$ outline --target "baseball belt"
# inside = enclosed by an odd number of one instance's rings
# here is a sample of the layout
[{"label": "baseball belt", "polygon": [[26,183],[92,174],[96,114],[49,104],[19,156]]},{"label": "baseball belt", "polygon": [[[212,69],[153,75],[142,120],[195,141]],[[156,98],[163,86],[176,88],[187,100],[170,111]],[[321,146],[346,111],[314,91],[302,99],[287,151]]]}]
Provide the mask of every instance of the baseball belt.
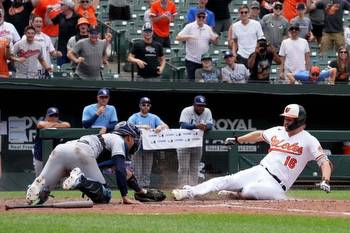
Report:
[{"label": "baseball belt", "polygon": [[279,183],[284,191],[286,191],[286,186],[282,184],[282,181],[275,175],[270,172],[267,168],[262,165],[260,166],[263,166],[268,173]]}]

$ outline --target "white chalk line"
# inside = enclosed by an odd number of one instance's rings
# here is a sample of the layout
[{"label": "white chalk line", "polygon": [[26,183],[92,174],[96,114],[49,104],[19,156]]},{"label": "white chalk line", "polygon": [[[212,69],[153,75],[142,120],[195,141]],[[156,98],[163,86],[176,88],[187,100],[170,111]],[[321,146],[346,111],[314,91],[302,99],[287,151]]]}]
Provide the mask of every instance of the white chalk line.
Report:
[{"label": "white chalk line", "polygon": [[[289,209],[284,209],[280,208],[268,207],[250,206],[242,205],[239,203],[229,203],[231,204],[225,203],[221,203],[223,204],[207,204],[195,205],[191,204],[187,205],[182,205],[176,206],[176,208],[180,207],[197,208],[216,208],[220,207],[229,208],[237,208],[246,209],[259,210],[278,211],[282,212],[281,211],[301,213],[311,213],[325,215],[339,215],[350,216],[350,210],[349,212],[345,212],[325,211],[310,210],[302,209],[295,209],[297,208]],[[157,204],[153,206],[163,206],[165,205]],[[171,206],[166,206],[169,207]]]}]

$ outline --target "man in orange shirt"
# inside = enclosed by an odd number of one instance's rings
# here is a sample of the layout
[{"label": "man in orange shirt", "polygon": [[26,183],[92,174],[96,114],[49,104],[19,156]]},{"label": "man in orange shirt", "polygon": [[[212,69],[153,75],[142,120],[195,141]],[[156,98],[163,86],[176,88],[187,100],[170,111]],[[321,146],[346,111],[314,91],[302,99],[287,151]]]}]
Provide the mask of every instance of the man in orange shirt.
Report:
[{"label": "man in orange shirt", "polygon": [[1,40],[0,38],[0,78],[8,78],[9,76],[9,71],[7,61],[10,57],[10,52],[9,41],[6,39],[2,38]]},{"label": "man in orange shirt", "polygon": [[95,26],[97,25],[97,21],[95,13],[96,13],[96,10],[94,4],[88,0],[80,0],[79,3],[75,9],[75,12],[82,17],[86,18],[88,21],[90,25]]},{"label": "man in orange shirt", "polygon": [[151,5],[151,9],[150,14],[153,24],[153,39],[161,44],[163,47],[170,48],[170,44],[171,44],[169,36],[170,28],[170,23],[173,22],[175,16],[177,15],[175,3],[169,0],[158,0]]},{"label": "man in orange shirt", "polygon": [[[37,1],[33,1],[34,6],[35,8],[33,12],[34,15],[39,16],[43,19],[43,21],[42,32],[49,36],[55,48],[57,48],[57,44],[59,31],[59,25],[47,24],[47,17],[51,19],[60,13],[60,0],[39,0]],[[48,9],[52,9],[49,12]]]}]

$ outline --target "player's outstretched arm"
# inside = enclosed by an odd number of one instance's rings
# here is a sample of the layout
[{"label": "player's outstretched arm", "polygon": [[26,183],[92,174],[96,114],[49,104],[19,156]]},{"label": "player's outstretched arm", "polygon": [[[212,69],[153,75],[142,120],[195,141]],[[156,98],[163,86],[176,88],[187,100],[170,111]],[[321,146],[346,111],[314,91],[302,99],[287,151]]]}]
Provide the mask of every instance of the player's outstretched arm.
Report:
[{"label": "player's outstretched arm", "polygon": [[326,192],[329,193],[331,190],[329,182],[330,180],[332,170],[332,166],[330,161],[329,160],[325,160],[320,166],[322,174],[322,180],[320,184],[320,188]]},{"label": "player's outstretched arm", "polygon": [[262,136],[263,131],[261,130],[257,130],[241,136],[236,136],[232,138],[226,138],[225,143],[228,144],[237,144],[248,143],[252,143],[259,142],[264,140]]}]

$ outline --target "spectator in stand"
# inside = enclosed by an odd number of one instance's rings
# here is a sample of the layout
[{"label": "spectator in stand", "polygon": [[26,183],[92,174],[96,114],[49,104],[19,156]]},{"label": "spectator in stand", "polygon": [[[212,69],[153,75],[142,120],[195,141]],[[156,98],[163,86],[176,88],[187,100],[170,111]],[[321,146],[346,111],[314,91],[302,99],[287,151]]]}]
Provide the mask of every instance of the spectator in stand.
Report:
[{"label": "spectator in stand", "polygon": [[219,35],[223,32],[228,31],[232,23],[229,6],[232,1],[233,0],[208,0],[208,2],[206,6],[206,8],[214,13],[215,19],[215,32]]},{"label": "spectator in stand", "polygon": [[282,64],[281,63],[281,59],[277,53],[276,52],[275,48],[270,44],[268,42],[265,37],[262,37],[258,39],[256,47],[255,52],[250,55],[248,59],[248,67],[250,71],[250,80],[255,81],[265,81],[265,82],[269,81],[270,77],[272,62],[273,61],[278,65]]},{"label": "spectator in stand", "polygon": [[222,81],[228,83],[245,83],[248,81],[249,77],[249,71],[243,64],[239,64],[235,63],[236,57],[231,51],[227,51],[224,55],[226,66],[222,68],[221,72],[222,74]]},{"label": "spectator in stand", "polygon": [[252,3],[250,5],[250,17],[248,18],[253,19],[257,21],[260,22],[260,20],[261,20],[259,16],[260,12],[260,3],[257,1],[252,1]]},{"label": "spectator in stand", "polygon": [[[46,115],[44,119],[40,119],[37,124],[37,130],[36,135],[34,139],[33,156],[33,162],[35,173],[35,177],[38,177],[41,172],[43,168],[42,147],[42,139],[39,137],[40,129],[49,128],[70,128],[71,126],[69,122],[61,121],[59,118],[59,112],[58,108],[54,107],[51,107],[47,109]],[[58,140],[54,140],[55,147],[59,142]]]},{"label": "spectator in stand", "polygon": [[213,65],[212,58],[209,53],[206,53],[201,56],[201,58],[202,68],[197,69],[195,72],[195,81],[198,82],[206,83],[213,82],[220,82],[222,78],[221,79],[221,74],[220,69],[218,69]]},{"label": "spectator in stand", "polygon": [[58,14],[60,13],[60,4],[61,0],[38,0],[33,2],[34,9],[33,13],[34,15],[39,16],[43,19],[43,23],[42,32],[49,36],[55,48],[57,48],[57,43],[58,39],[59,29],[58,25],[48,25],[47,22],[46,18],[50,18],[50,19],[54,17]]},{"label": "spectator in stand", "polygon": [[4,11],[1,7],[0,10],[0,39],[6,39],[9,41],[10,45],[10,47],[15,44],[15,43],[21,39],[16,29],[13,24],[9,23],[4,21]]},{"label": "spectator in stand", "polygon": [[[161,131],[169,128],[167,124],[162,121],[160,117],[150,112],[151,106],[151,102],[150,98],[146,97],[142,97],[139,102],[139,107],[140,111],[134,114],[129,117],[128,122],[130,122],[137,126],[139,129],[148,130],[153,130],[157,133],[160,133]],[[134,173],[137,178],[139,182],[140,187],[150,187],[150,180],[153,162],[153,159],[155,151],[149,151],[141,150],[132,156],[132,162],[134,170]]]},{"label": "spectator in stand", "polygon": [[[35,29],[36,35],[35,33],[34,41],[35,41],[41,44],[43,48],[43,58],[47,65],[51,67],[51,60],[50,56],[57,57],[61,57],[62,53],[59,51],[55,50],[55,49],[49,36],[42,32],[42,28],[43,22],[42,18],[39,16],[34,16],[32,20],[32,25]],[[37,62],[38,74],[38,78],[41,79],[47,78],[49,75],[39,62]],[[22,39],[26,40],[26,35],[24,35]]]},{"label": "spectator in stand", "polygon": [[254,52],[255,50],[257,39],[264,35],[260,23],[255,20],[249,19],[249,9],[248,5],[244,4],[239,7],[240,20],[237,22],[232,24],[228,33],[228,40],[231,45],[233,54],[237,55],[236,59],[237,63],[244,64],[247,68],[247,60],[250,54]]},{"label": "spectator in stand", "polygon": [[96,10],[96,8],[99,4],[99,0],[93,0],[91,3],[91,0],[79,0],[78,4],[76,5],[75,12],[82,17],[86,18],[89,22],[90,25],[95,26],[97,25]]},{"label": "spectator in stand", "polygon": [[187,12],[187,23],[190,23],[195,21],[196,20],[196,16],[198,11],[205,11],[206,14],[205,23],[206,24],[213,28],[215,27],[215,16],[213,12],[207,9],[206,10],[206,5],[208,2],[208,0],[198,0],[198,6],[190,7],[188,11]]},{"label": "spectator in stand", "polygon": [[3,0],[2,3],[5,13],[5,20],[10,23],[14,25],[16,29],[20,36],[23,36],[24,32],[24,28],[28,25],[29,25],[30,16],[33,10],[33,7],[32,0],[26,0],[28,1],[20,0]]},{"label": "spectator in stand", "polygon": [[327,84],[334,84],[336,75],[336,68],[331,68],[327,70],[323,70],[321,73],[319,66],[312,66],[310,71],[298,71],[295,73],[289,73],[287,74],[288,80],[290,84],[309,84],[327,81]]},{"label": "spectator in stand", "polygon": [[281,46],[279,53],[281,57],[280,74],[280,78],[284,80],[288,72],[293,74],[299,71],[305,71],[311,69],[310,60],[310,50],[308,42],[304,39],[299,37],[299,25],[292,24],[289,29],[290,38],[283,40]]},{"label": "spectator in stand", "polygon": [[72,50],[68,52],[67,56],[71,60],[77,64],[76,72],[75,73],[76,77],[80,79],[91,80],[102,80],[102,76],[101,71],[103,64],[108,66],[108,59],[106,51],[107,42],[103,40],[99,39],[100,35],[98,27],[90,26],[89,29],[89,38],[82,39],[76,43]]},{"label": "spectator in stand", "polygon": [[307,5],[307,8],[309,12],[309,17],[311,21],[312,25],[312,33],[314,37],[315,37],[318,44],[320,45],[322,37],[322,34],[324,26],[325,14],[324,9],[324,5],[323,1],[315,0],[308,0],[306,1]]},{"label": "spectator in stand", "polygon": [[114,106],[108,104],[110,97],[110,93],[109,89],[105,88],[100,88],[97,94],[97,103],[86,106],[84,108],[82,116],[82,123],[84,128],[100,128],[100,134],[108,133],[114,130],[114,128],[118,121],[117,112]]},{"label": "spectator in stand", "polygon": [[25,29],[25,33],[26,39],[18,42],[13,46],[13,50],[11,54],[11,60],[15,61],[16,69],[16,78],[37,79],[38,77],[38,69],[37,62],[39,61],[42,66],[47,72],[51,72],[52,70],[51,66],[48,66],[43,57],[44,52],[43,51],[44,49],[42,45],[34,40],[35,34],[36,34],[34,26],[27,26]]},{"label": "spectator in stand", "polygon": [[[344,33],[343,22],[344,10],[350,10],[350,3],[346,0],[335,0],[329,1],[325,8],[325,26],[323,32],[321,43],[320,54],[325,55],[329,51],[337,51],[340,47],[345,45]],[[335,44],[335,49],[334,47]]]},{"label": "spectator in stand", "polygon": [[272,8],[273,1],[269,0],[258,0],[258,1],[260,4],[260,13],[259,15],[261,19],[267,14],[270,14],[272,11],[273,6]]},{"label": "spectator in stand", "polygon": [[303,3],[301,2],[297,4],[297,12],[298,16],[297,16],[291,20],[291,24],[299,24],[300,31],[299,36],[300,37],[306,39],[307,41],[311,41],[313,40],[312,29],[312,25],[311,20],[307,17],[305,15],[306,9],[306,5]]},{"label": "spectator in stand", "polygon": [[[90,25],[88,20],[86,18],[82,17],[81,18],[80,17],[76,26],[78,29],[78,33],[70,38],[68,41],[67,46],[67,54],[69,51],[73,51],[73,48],[79,40],[84,39],[89,37],[88,29]],[[71,62],[73,71],[75,72],[76,67],[76,63],[74,63],[73,61]]]},{"label": "spectator in stand", "polygon": [[169,38],[170,28],[170,23],[174,21],[174,18],[177,14],[176,7],[175,3],[169,0],[157,0],[156,2],[152,3],[151,7],[151,11],[150,13],[153,25],[153,39],[158,42],[164,47],[169,48],[171,47],[170,36]]},{"label": "spectator in stand", "polygon": [[188,24],[180,31],[176,37],[176,40],[181,41],[186,41],[186,51],[185,62],[187,73],[188,78],[191,82],[195,80],[195,69],[202,68],[201,59],[202,54],[207,53],[209,50],[210,43],[217,43],[219,36],[215,33],[213,31],[211,27],[204,23],[206,15],[205,11],[197,11],[196,21]]},{"label": "spectator in stand", "polygon": [[145,10],[144,16],[144,20],[145,24],[147,22],[151,22],[151,17],[150,13],[151,11],[151,7],[152,3],[156,0],[147,0],[149,7],[149,8]]},{"label": "spectator in stand", "polygon": [[[57,65],[61,66],[62,65],[70,62],[67,56],[67,45],[69,38],[77,33],[76,25],[80,16],[74,12],[74,4],[72,0],[63,0],[61,3],[61,13],[57,15],[53,18],[52,19],[48,19],[47,23],[48,25],[52,24],[59,25],[58,45],[58,49],[62,54],[62,55],[57,61]],[[50,13],[50,10],[48,10],[48,13]]]},{"label": "spectator in stand", "polygon": [[0,78],[8,78],[9,76],[9,70],[7,62],[10,58],[10,47],[9,42],[7,39],[1,38],[0,41]]},{"label": "spectator in stand", "polygon": [[136,41],[133,45],[128,56],[128,60],[129,62],[137,65],[139,78],[143,78],[143,80],[149,80],[153,81],[160,80],[159,76],[163,73],[165,66],[165,57],[163,53],[162,45],[153,39],[153,33],[152,24],[148,22],[144,24],[142,30],[143,40]]},{"label": "spectator in stand", "polygon": [[300,3],[300,0],[284,0],[283,3],[283,15],[288,21],[288,22],[293,18],[297,16],[296,6],[299,1]]},{"label": "spectator in stand", "polygon": [[337,73],[336,75],[335,82],[336,84],[341,83],[347,83],[349,82],[350,68],[350,64],[349,51],[345,46],[341,46],[338,50],[337,54],[337,58],[329,63],[329,68],[336,68]]},{"label": "spectator in stand", "polygon": [[282,3],[281,3],[277,1],[273,3],[273,12],[264,16],[260,22],[261,22],[262,28],[265,36],[268,41],[279,51],[279,49],[283,40],[284,39],[288,38],[288,22],[282,15]]}]

